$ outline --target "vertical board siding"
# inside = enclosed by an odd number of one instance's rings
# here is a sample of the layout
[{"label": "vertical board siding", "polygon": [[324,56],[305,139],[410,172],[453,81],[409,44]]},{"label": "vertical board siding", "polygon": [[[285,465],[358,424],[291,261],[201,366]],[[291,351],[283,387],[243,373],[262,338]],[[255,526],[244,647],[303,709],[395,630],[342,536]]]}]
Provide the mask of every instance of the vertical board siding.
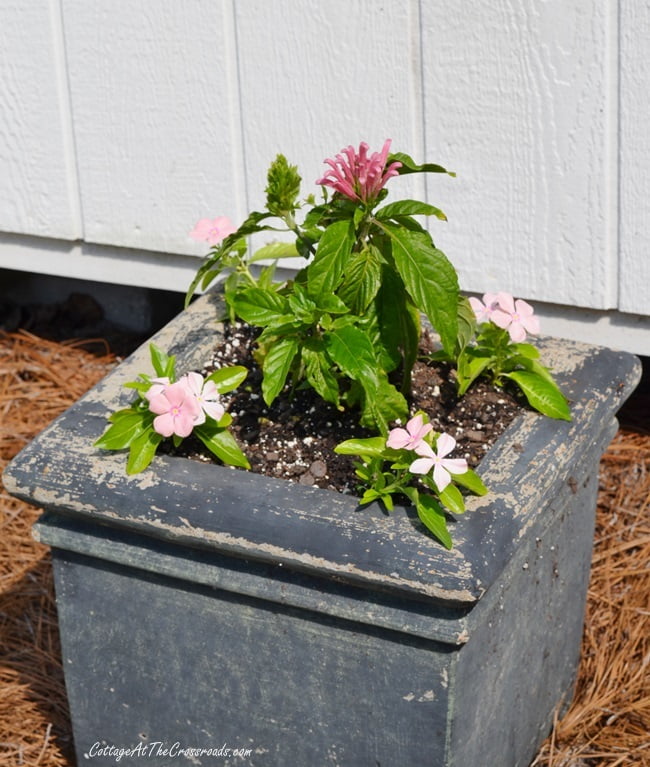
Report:
[{"label": "vertical board siding", "polygon": [[452,181],[434,179],[429,182],[430,203],[439,204],[449,216],[447,228],[435,236],[439,245],[461,270],[463,287],[477,291],[501,289],[549,302],[604,308],[615,306],[616,290],[615,212],[607,191],[617,186],[610,160],[613,135],[609,112],[616,107],[608,82],[612,5],[594,0],[553,0],[535,4],[520,0],[459,0],[452,9],[440,0],[422,1],[425,128],[428,158],[456,169],[459,177]]},{"label": "vertical board siding", "polygon": [[216,2],[165,0],[153,3],[134,3],[124,0],[107,3],[96,0],[63,0],[64,20],[86,239],[90,242],[170,252],[193,252],[187,234],[196,220],[213,207],[234,218],[243,213],[236,78],[230,3],[222,0]]},{"label": "vertical board siding", "polygon": [[[277,153],[283,153],[292,164],[297,164],[303,178],[303,194],[320,192],[314,182],[326,170],[322,160],[339,152],[342,147],[366,140],[372,149],[380,149],[386,138],[393,138],[392,149],[422,154],[418,16],[417,2],[378,3],[374,0],[328,0],[250,0],[235,3],[241,92],[242,123],[248,195],[251,208],[262,206],[267,167]],[[400,193],[413,194],[421,179],[400,179]]]},{"label": "vertical board siding", "polygon": [[650,3],[633,0],[625,0],[621,3],[620,32],[620,193],[621,216],[620,223],[620,285],[619,308],[624,312],[637,312],[644,315],[650,315],[650,136],[650,102],[648,96],[650,85],[650,64],[648,59],[650,35]]},{"label": "vertical board siding", "polygon": [[72,240],[80,236],[76,176],[69,125],[68,105],[65,78],[65,62],[60,31],[60,10],[58,0],[5,0],[0,5],[0,231]]},{"label": "vertical board siding", "polygon": [[[394,149],[456,170],[457,178],[414,175],[391,181],[391,198],[422,196],[448,213],[448,224],[433,220],[429,226],[437,244],[460,270],[462,288],[477,291],[505,289],[518,295],[555,304],[649,315],[650,240],[644,215],[650,193],[650,161],[647,41],[650,37],[650,2],[629,0],[461,0],[451,5],[440,0],[327,0],[160,0],[144,3],[92,0],[5,0],[0,5],[0,232],[86,243],[160,254],[160,270],[167,268],[163,253],[202,255],[207,249],[186,236],[198,217],[227,215],[236,222],[263,205],[267,166],[279,151],[301,169],[304,195],[319,192],[314,182],[324,171],[323,159],[365,139],[375,149],[392,137]],[[129,281],[129,260],[119,259],[120,283]],[[133,263],[133,280],[142,280],[142,268]]]}]

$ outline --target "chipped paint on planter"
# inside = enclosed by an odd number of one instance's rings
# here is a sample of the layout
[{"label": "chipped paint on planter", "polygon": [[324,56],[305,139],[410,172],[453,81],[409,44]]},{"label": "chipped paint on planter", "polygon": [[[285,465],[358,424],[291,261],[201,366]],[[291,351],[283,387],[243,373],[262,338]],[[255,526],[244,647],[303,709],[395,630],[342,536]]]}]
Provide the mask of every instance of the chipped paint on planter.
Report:
[{"label": "chipped paint on planter", "polygon": [[[558,422],[527,412],[513,423],[481,463],[480,472],[491,491],[489,496],[468,498],[467,513],[451,524],[455,547],[450,553],[425,534],[412,510],[400,507],[389,517],[376,506],[360,508],[351,496],[171,456],[158,456],[143,474],[126,477],[123,456],[93,448],[109,412],[127,404],[131,396],[121,385],[149,368],[148,348],[144,345],[38,437],[13,462],[3,476],[8,491],[47,509],[34,534],[53,549],[66,677],[79,760],[95,740],[177,739],[199,745],[207,735],[259,747],[250,766],[296,764],[387,765],[526,765],[549,728],[555,707],[570,697],[577,662],[589,570],[599,457],[616,429],[614,414],[639,380],[639,363],[630,355],[545,338],[542,353],[572,401],[573,422]],[[177,357],[179,369],[200,369],[213,348],[220,297],[209,293],[151,339]],[[153,693],[158,687],[167,691],[163,704]]]}]

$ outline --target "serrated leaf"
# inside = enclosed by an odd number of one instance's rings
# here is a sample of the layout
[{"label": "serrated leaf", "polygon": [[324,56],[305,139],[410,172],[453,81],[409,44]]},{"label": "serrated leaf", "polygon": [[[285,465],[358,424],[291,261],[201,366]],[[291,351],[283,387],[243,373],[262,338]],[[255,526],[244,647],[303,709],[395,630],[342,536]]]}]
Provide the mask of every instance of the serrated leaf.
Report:
[{"label": "serrated leaf", "polygon": [[393,366],[385,369],[390,370],[402,363],[403,367],[403,391],[409,391],[411,372],[417,358],[421,329],[420,313],[408,295],[400,275],[388,266],[383,267],[382,283],[377,299],[378,320],[382,345],[393,362]]},{"label": "serrated leaf", "polygon": [[415,232],[404,229],[389,222],[381,222],[379,225],[390,238],[392,245],[392,255],[397,269],[409,294],[418,308],[425,313],[440,336],[443,347],[451,355],[455,349],[458,330],[458,321],[457,317],[459,293],[458,279],[455,269],[444,254],[434,246],[429,235],[424,232]]},{"label": "serrated leaf", "polygon": [[294,336],[284,337],[270,345],[264,358],[262,388],[263,398],[267,405],[271,404],[283,388],[295,356],[298,350],[298,339]]},{"label": "serrated leaf", "polygon": [[260,288],[249,288],[236,294],[233,300],[234,307],[238,315],[246,322],[253,325],[264,326],[278,321],[290,313],[288,303],[286,299],[273,290],[264,290]]},{"label": "serrated leaf", "polygon": [[443,221],[447,221],[447,217],[441,210],[434,206],[426,203],[414,200],[401,200],[387,205],[380,209],[374,214],[377,219],[382,220],[392,219],[396,217],[417,215],[434,216]]},{"label": "serrated leaf", "polygon": [[378,248],[372,244],[360,252],[353,253],[346,267],[343,280],[337,293],[354,314],[359,315],[364,313],[370,303],[376,296],[381,284],[381,274],[383,258]]},{"label": "serrated leaf", "polygon": [[331,369],[331,364],[324,352],[324,349],[318,350],[306,347],[302,351],[302,360],[305,366],[305,375],[308,382],[323,399],[339,407],[339,389],[338,382]]},{"label": "serrated leaf", "polygon": [[325,338],[326,347],[331,357],[345,375],[363,384],[365,390],[366,386],[376,389],[378,385],[378,377],[376,359],[373,347],[367,336],[359,329],[351,324],[341,327],[337,327],[329,331]]},{"label": "serrated leaf", "polygon": [[132,441],[130,445],[129,453],[126,470],[129,475],[136,474],[147,468],[155,455],[158,446],[163,439],[162,435],[155,432],[153,428],[149,428]]},{"label": "serrated leaf", "polygon": [[320,238],[314,259],[307,268],[308,290],[312,297],[334,292],[338,286],[351,253],[354,242],[354,228],[351,220],[340,220],[329,225]]},{"label": "serrated leaf", "polygon": [[570,409],[566,399],[555,382],[533,372],[525,370],[519,370],[502,374],[516,383],[524,394],[530,405],[541,413],[553,418],[570,421],[571,417]]},{"label": "serrated leaf", "polygon": [[194,433],[209,450],[220,460],[225,464],[243,468],[250,469],[250,465],[247,458],[241,450],[234,437],[227,429],[211,426],[206,423],[194,428]]},{"label": "serrated leaf", "polygon": [[248,370],[242,366],[227,366],[211,373],[206,380],[214,382],[219,394],[225,394],[237,388],[246,378],[248,374]]},{"label": "serrated leaf", "polygon": [[418,499],[416,505],[418,516],[427,529],[448,549],[452,548],[453,543],[447,528],[447,523],[444,511],[438,502],[431,495],[421,494]]}]

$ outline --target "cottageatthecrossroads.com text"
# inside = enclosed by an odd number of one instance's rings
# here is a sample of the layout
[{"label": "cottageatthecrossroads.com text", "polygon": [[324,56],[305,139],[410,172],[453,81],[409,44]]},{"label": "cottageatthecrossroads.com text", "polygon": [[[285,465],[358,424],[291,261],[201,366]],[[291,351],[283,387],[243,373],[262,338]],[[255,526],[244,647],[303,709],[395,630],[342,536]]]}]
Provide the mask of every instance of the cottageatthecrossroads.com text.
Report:
[{"label": "cottageatthecrossroads.com text", "polygon": [[253,748],[240,748],[230,747],[225,743],[218,747],[186,747],[177,741],[170,745],[162,741],[142,742],[130,747],[120,747],[99,742],[95,742],[84,755],[85,759],[102,758],[109,758],[118,763],[124,758],[159,759],[163,758],[172,759],[194,759],[204,757],[231,758],[239,757],[244,758],[250,757],[253,752]]}]

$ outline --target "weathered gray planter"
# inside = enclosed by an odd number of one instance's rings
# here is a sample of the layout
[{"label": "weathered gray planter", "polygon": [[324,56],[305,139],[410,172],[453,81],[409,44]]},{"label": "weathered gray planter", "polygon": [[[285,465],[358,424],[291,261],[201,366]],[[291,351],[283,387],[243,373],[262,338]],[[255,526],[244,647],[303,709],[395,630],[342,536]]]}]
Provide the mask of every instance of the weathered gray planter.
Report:
[{"label": "weathered gray planter", "polygon": [[[388,517],[378,509],[358,510],[355,498],[179,458],[159,456],[145,473],[127,478],[124,455],[100,453],[91,443],[104,430],[106,414],[131,398],[122,383],[149,369],[148,350],[143,347],[44,432],[15,459],[3,477],[8,491],[47,509],[36,529],[37,538],[52,546],[65,671],[79,764],[116,764],[115,748],[138,748],[120,764],[272,765],[374,767],[438,765],[513,767],[528,764],[550,727],[554,711],[570,701],[579,652],[591,552],[599,457],[617,427],[614,414],[637,382],[639,367],[635,357],[575,343],[547,341],[543,351],[572,400],[574,421],[566,424],[528,413],[515,422],[483,461],[481,472],[492,494],[470,500],[468,513],[453,524],[454,550],[450,553],[422,534],[413,515],[403,508]],[[199,368],[213,344],[215,296],[202,298],[154,338],[158,345],[178,355],[181,369]],[[217,755],[178,755],[178,748],[216,749]],[[223,749],[253,749],[247,757],[217,754]]]}]

